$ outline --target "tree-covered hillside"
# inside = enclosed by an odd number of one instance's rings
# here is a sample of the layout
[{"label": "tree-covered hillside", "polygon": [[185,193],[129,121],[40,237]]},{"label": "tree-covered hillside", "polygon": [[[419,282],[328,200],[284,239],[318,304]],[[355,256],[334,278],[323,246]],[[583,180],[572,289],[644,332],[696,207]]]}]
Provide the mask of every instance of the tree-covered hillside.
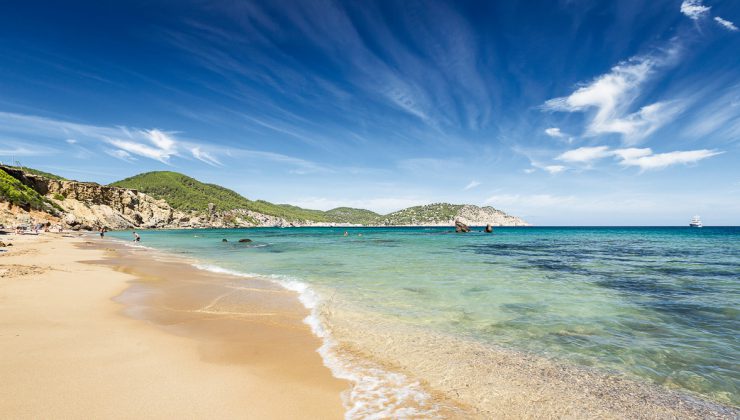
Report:
[{"label": "tree-covered hillside", "polygon": [[217,185],[203,183],[185,175],[169,171],[159,171],[140,174],[111,184],[111,186],[138,190],[159,199],[165,199],[174,209],[187,210],[206,211],[209,203],[214,203],[219,210],[229,210],[239,208],[247,208],[250,201],[233,191]]},{"label": "tree-covered hillside", "polygon": [[339,207],[325,212],[327,218],[336,223],[341,223],[364,224],[364,225],[375,224],[382,216],[374,212],[369,210],[346,207]]},{"label": "tree-covered hillside", "polygon": [[435,203],[427,205],[410,207],[384,216],[380,216],[376,223],[386,225],[413,225],[434,224],[452,220],[464,205],[459,205],[444,203]]},{"label": "tree-covered hillside", "polygon": [[207,184],[182,174],[168,171],[159,171],[140,174],[111,184],[111,186],[134,189],[166,201],[174,208],[181,210],[205,211],[210,203],[215,204],[217,210],[245,209],[283,218],[290,221],[298,221],[309,220],[319,222],[330,222],[322,211],[303,209],[295,206],[275,204],[260,200],[252,201],[229,189],[213,184]]}]

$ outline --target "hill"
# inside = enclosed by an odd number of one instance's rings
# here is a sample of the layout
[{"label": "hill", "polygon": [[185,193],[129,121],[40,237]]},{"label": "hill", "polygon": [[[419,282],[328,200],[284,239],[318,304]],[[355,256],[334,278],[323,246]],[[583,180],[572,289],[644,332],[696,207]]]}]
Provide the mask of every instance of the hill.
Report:
[{"label": "hill", "polygon": [[345,223],[369,225],[376,224],[382,216],[374,212],[369,210],[346,207],[337,207],[339,208],[332,209],[325,212],[326,217],[331,221],[337,223]]},{"label": "hill", "polygon": [[42,171],[0,165],[0,202],[9,204],[0,218],[10,222],[29,217],[20,213],[37,210],[49,215],[70,228],[87,230],[105,226],[114,229],[137,228],[185,228],[275,226],[325,226],[338,224],[374,226],[452,226],[457,220],[472,226],[491,224],[495,226],[527,226],[527,222],[493,208],[470,205],[439,203],[412,207],[383,215],[364,209],[341,207],[326,211],[306,209],[288,204],[276,204],[261,200],[251,200],[227,188],[202,182],[182,174],[169,171],[143,173],[106,186],[88,182],[71,181]]},{"label": "hill", "polygon": [[385,225],[415,225],[419,224],[434,225],[446,222],[455,218],[463,206],[445,203],[433,203],[433,204],[411,207],[394,212],[384,216],[381,216],[379,222]]},{"label": "hill", "polygon": [[248,210],[285,219],[289,221],[301,221],[330,222],[322,211],[303,209],[292,205],[274,204],[263,200],[252,201],[229,189],[213,184],[204,183],[180,173],[168,171],[158,171],[141,174],[112,183],[111,186],[138,190],[155,198],[165,200],[172,208],[183,211],[191,211],[204,212],[208,210],[209,203],[213,203],[218,211],[224,211],[240,209]]},{"label": "hill", "polygon": [[235,192],[217,185],[203,183],[180,173],[168,171],[160,171],[158,172],[147,172],[112,183],[110,186],[137,190],[159,199],[165,200],[173,208],[184,211],[207,211],[209,203],[214,203],[219,210],[229,210],[247,207],[251,202]]}]

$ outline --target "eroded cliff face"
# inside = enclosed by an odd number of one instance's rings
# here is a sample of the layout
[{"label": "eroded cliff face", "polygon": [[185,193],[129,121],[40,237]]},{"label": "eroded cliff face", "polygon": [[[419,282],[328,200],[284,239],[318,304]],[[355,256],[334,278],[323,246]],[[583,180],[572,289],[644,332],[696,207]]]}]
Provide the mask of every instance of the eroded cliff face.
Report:
[{"label": "eroded cliff face", "polygon": [[[104,186],[93,183],[51,179],[37,175],[27,173],[16,168],[2,167],[3,170],[26,185],[58,204],[63,210],[63,215],[51,219],[67,228],[78,230],[91,230],[106,227],[110,229],[143,228],[156,228],[173,227],[185,215],[173,209],[165,202],[134,190]],[[15,219],[21,221],[28,219],[31,215],[16,214]],[[48,216],[42,221],[51,221]],[[40,221],[37,216],[32,219]]]}]

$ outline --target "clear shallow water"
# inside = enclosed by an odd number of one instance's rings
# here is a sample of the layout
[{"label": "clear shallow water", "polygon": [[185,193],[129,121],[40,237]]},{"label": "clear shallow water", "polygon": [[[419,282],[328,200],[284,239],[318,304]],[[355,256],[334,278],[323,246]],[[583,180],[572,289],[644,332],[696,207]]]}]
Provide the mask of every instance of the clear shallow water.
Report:
[{"label": "clear shallow water", "polygon": [[[673,228],[497,228],[493,236],[484,233],[454,234],[447,228],[270,228],[226,230],[143,231],[143,245],[174,252],[231,270],[296,279],[311,285],[323,296],[345,307],[375,312],[409,325],[546,355],[588,366],[611,369],[647,378],[655,382],[694,391],[734,405],[740,404],[740,339],[740,227]],[[112,232],[109,236],[130,239],[130,232]],[[237,243],[240,238],[252,238],[252,243]]]}]

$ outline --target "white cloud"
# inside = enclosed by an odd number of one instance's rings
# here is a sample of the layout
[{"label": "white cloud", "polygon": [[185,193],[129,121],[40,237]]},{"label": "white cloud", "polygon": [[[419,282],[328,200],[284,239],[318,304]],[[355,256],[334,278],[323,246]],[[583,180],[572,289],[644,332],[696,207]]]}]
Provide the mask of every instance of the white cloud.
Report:
[{"label": "white cloud", "polygon": [[202,150],[200,146],[191,148],[191,152],[194,157],[199,160],[210,165],[215,166],[221,166],[221,162],[217,159],[207,152]]},{"label": "white cloud", "polygon": [[577,89],[568,96],[556,98],[546,101],[543,108],[547,110],[569,112],[581,112],[594,109],[595,113],[587,126],[586,134],[590,136],[613,133],[622,135],[625,143],[632,144],[646,137],[672,119],[681,109],[678,102],[658,102],[644,106],[634,112],[630,112],[630,107],[641,94],[643,86],[656,69],[670,62],[678,53],[675,47],[663,53],[636,57],[615,66],[607,73],[599,76],[589,83]]},{"label": "white cloud", "polygon": [[726,29],[732,31],[738,31],[738,27],[732,22],[724,19],[718,16],[717,16],[713,18],[717,23]]},{"label": "white cloud", "polygon": [[76,144],[78,141],[75,139],[70,138],[65,141],[69,144]]},{"label": "white cloud", "polygon": [[595,147],[583,147],[567,151],[559,155],[556,159],[567,162],[580,163],[586,163],[609,156],[611,153],[607,146],[597,146]]},{"label": "white cloud", "polygon": [[[633,154],[626,157],[621,156],[620,164],[626,166],[636,166],[643,170],[661,169],[671,165],[682,164],[687,164],[694,163],[699,161],[723,153],[715,150],[701,149],[703,150],[683,151],[677,151],[665,153],[653,154]],[[647,151],[651,152],[651,149],[631,149],[636,150]]]},{"label": "white cloud", "polygon": [[551,165],[543,167],[543,169],[551,174],[557,174],[562,172],[567,169],[565,166],[559,165]]},{"label": "white cloud", "polygon": [[229,149],[226,153],[231,157],[242,157],[252,159],[274,162],[294,167],[288,171],[289,173],[303,175],[313,173],[329,173],[334,171],[330,168],[324,167],[314,162],[277,153],[242,149]]},{"label": "white cloud", "polygon": [[565,134],[561,132],[560,128],[556,127],[552,127],[544,130],[547,135],[551,137],[558,138],[566,138]]},{"label": "white cloud", "polygon": [[469,190],[481,185],[481,183],[477,181],[473,180],[462,189],[465,191]]},{"label": "white cloud", "polygon": [[623,149],[618,149],[611,152],[614,155],[620,158],[625,161],[632,160],[651,155],[653,151],[649,148],[627,148]]},{"label": "white cloud", "polygon": [[607,146],[599,146],[595,147],[583,147],[565,152],[555,158],[566,162],[590,164],[590,162],[608,157],[614,157],[618,159],[620,165],[627,166],[635,166],[643,170],[661,169],[671,165],[695,163],[700,160],[714,156],[723,153],[719,151],[705,149],[689,151],[677,151],[664,153],[654,154],[651,148],[626,148],[610,150]]},{"label": "white cloud", "polygon": [[710,12],[711,7],[703,5],[702,0],[684,0],[680,7],[681,14],[682,13],[693,20],[697,20],[706,16]]},{"label": "white cloud", "polygon": [[[126,134],[134,138],[130,140],[123,140],[115,138],[108,138],[107,142],[119,149],[135,155],[157,160],[168,165],[171,157],[177,155],[178,151],[178,145],[170,133],[166,133],[159,130],[154,129],[152,130],[139,130],[133,133],[127,131]],[[147,142],[152,144],[145,144]]]},{"label": "white cloud", "polygon": [[132,162],[136,160],[132,155],[124,150],[118,149],[105,149],[105,153],[115,158],[128,162]]}]

